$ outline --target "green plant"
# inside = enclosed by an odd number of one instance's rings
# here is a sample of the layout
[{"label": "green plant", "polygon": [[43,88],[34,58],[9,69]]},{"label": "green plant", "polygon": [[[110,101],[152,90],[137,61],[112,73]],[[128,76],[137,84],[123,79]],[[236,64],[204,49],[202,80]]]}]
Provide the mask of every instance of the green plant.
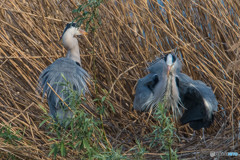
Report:
[{"label": "green plant", "polygon": [[134,151],[133,156],[132,154],[132,159],[143,160],[144,158],[145,160],[144,155],[147,151],[146,150],[138,140],[136,140],[137,145],[129,151]]},{"label": "green plant", "polygon": [[97,98],[92,101],[96,102],[98,104],[98,108],[97,109],[99,114],[103,116],[106,114],[105,110],[107,106],[105,105],[109,105],[111,108],[111,110],[114,114],[115,112],[115,110],[112,104],[108,99],[109,93],[105,90],[102,89],[102,90],[104,93],[106,95],[100,98]]},{"label": "green plant", "polygon": [[85,23],[86,23],[86,31],[90,30],[89,29],[90,27],[91,31],[95,31],[96,28],[97,30],[98,25],[102,24],[101,23],[101,19],[100,19],[98,7],[100,6],[103,1],[104,0],[88,0],[79,5],[77,9],[73,10],[73,13],[77,13],[77,15],[75,19],[73,20],[80,26]]},{"label": "green plant", "polygon": [[85,0],[82,4],[78,5],[78,8],[73,10],[72,12],[76,15],[73,21],[74,22],[76,22],[78,26],[82,26],[84,23],[85,27],[85,29],[88,33],[89,28],[92,33],[93,31],[93,37],[91,41],[92,45],[92,46],[91,50],[89,47],[88,51],[89,49],[88,53],[91,53],[93,56],[93,60],[92,58],[93,63],[92,66],[92,70],[94,74],[93,78],[95,79],[95,82],[97,82],[96,79],[97,79],[96,72],[95,72],[97,69],[95,61],[96,61],[96,55],[95,37],[96,33],[95,32],[97,28],[101,25],[101,19],[99,13],[99,6],[105,1],[103,0]]},{"label": "green plant", "polygon": [[[17,145],[16,141],[20,141],[23,139],[19,136],[19,132],[18,131],[15,133],[12,132],[11,128],[11,124],[8,126],[7,126],[3,124],[1,124],[2,127],[0,129],[0,139],[1,137],[4,141],[2,142],[14,145]],[[10,153],[7,154],[8,158],[9,159],[14,160],[16,159],[15,155],[14,155]]]},{"label": "green plant", "polygon": [[[107,136],[103,126],[103,117],[106,116],[105,112],[106,105],[110,106],[113,113],[115,112],[114,108],[110,101],[107,99],[107,95],[100,98],[94,100],[98,105],[98,111],[100,119],[92,117],[93,115],[86,113],[85,110],[80,107],[81,104],[85,104],[86,100],[83,96],[73,89],[73,86],[66,79],[62,74],[65,81],[64,83],[58,83],[64,88],[62,91],[67,97],[64,102],[58,102],[61,104],[67,105],[68,109],[73,112],[73,117],[67,119],[63,121],[59,121],[58,119],[52,119],[52,117],[48,116],[47,112],[44,108],[40,106],[43,110],[45,114],[45,119],[40,123],[40,127],[46,124],[49,135],[54,135],[54,138],[48,140],[52,142],[51,149],[48,155],[53,157],[54,159],[59,155],[63,157],[66,157],[68,151],[73,150],[78,151],[80,158],[95,159],[127,159],[127,156],[122,155],[122,148],[120,147],[116,149],[113,148],[107,138]],[[137,147],[134,148],[135,153],[132,156],[133,158],[138,159],[143,159],[143,156],[146,151],[137,140]],[[66,107],[67,106],[61,106]]]},{"label": "green plant", "polygon": [[50,139],[50,141],[54,141],[53,145],[51,146],[51,150],[49,154],[49,156],[53,154],[55,158],[57,154],[59,154],[64,157],[66,156],[68,148],[69,149],[71,149],[84,152],[83,156],[91,157],[98,152],[98,143],[100,143],[97,138],[96,135],[101,136],[101,134],[98,128],[97,127],[97,122],[92,118],[94,117],[90,116],[86,113],[85,113],[83,109],[79,109],[75,111],[74,112],[74,117],[68,121],[67,125],[64,127],[56,122],[51,125],[51,129],[50,133],[56,133],[56,138]]},{"label": "green plant", "polygon": [[153,126],[154,129],[150,136],[151,138],[152,136],[152,140],[150,144],[150,148],[155,147],[159,147],[159,150],[164,151],[166,154],[161,158],[166,159],[177,159],[177,156],[176,151],[173,150],[172,146],[176,138],[175,134],[176,130],[174,126],[174,122],[171,121],[171,116],[167,116],[167,109],[161,104],[159,104],[158,107],[154,113],[154,117],[158,122],[159,125]]},{"label": "green plant", "polygon": [[98,138],[102,136],[102,131],[98,127],[99,124],[98,121],[94,120],[92,115],[87,114],[84,109],[80,108],[80,104],[85,103],[85,98],[81,96],[78,92],[74,90],[72,85],[68,82],[64,76],[65,82],[63,83],[58,83],[64,88],[62,91],[67,97],[64,102],[60,102],[60,104],[65,104],[61,107],[66,107],[73,112],[73,117],[62,121],[57,120],[53,120],[49,117],[44,120],[40,125],[40,127],[47,122],[47,129],[49,130],[49,134],[53,134],[56,136],[48,141],[53,141],[53,144],[51,146],[51,150],[49,156],[53,155],[54,159],[59,154],[64,158],[67,154],[67,150],[71,149],[79,151],[83,151],[83,156],[91,157],[98,152],[100,148],[99,144],[101,143]]},{"label": "green plant", "polygon": [[2,125],[2,127],[0,129],[0,138],[3,138],[4,139],[4,143],[6,143],[16,145],[16,141],[20,141],[22,138],[18,136],[18,132],[16,132],[16,134],[12,132],[11,128],[11,124],[10,126]]}]

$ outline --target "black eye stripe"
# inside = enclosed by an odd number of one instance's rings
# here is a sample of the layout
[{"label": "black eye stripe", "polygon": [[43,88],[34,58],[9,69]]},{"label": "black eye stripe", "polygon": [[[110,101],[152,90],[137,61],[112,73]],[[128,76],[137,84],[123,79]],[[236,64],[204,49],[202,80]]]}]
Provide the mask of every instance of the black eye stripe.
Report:
[{"label": "black eye stripe", "polygon": [[79,66],[81,65],[77,62],[75,63]]},{"label": "black eye stripe", "polygon": [[164,56],[164,60],[166,63],[167,59],[168,54]]},{"label": "black eye stripe", "polygon": [[173,64],[176,60],[176,59],[175,55],[172,55],[173,59],[172,60]]},{"label": "black eye stripe", "polygon": [[179,89],[179,78],[177,77],[175,78],[177,86]]},{"label": "black eye stripe", "polygon": [[69,24],[68,22],[64,30],[62,35],[64,35],[64,34],[69,28],[73,27],[77,27],[77,24],[75,23],[70,22]]}]

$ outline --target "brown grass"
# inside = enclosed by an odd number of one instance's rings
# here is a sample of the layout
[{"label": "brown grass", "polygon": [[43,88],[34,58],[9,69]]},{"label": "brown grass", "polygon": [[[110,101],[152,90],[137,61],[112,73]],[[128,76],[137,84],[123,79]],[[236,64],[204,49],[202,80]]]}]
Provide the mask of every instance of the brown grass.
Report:
[{"label": "brown grass", "polygon": [[[132,108],[135,86],[138,79],[146,75],[145,69],[148,62],[161,55],[172,51],[176,48],[181,52],[183,67],[183,72],[195,79],[202,80],[213,88],[219,104],[219,110],[216,114],[214,123],[205,133],[207,146],[197,138],[189,142],[184,141],[184,137],[188,139],[193,131],[187,126],[178,126],[178,131],[181,141],[176,144],[181,158],[189,159],[209,157],[209,151],[240,151],[239,141],[236,137],[240,112],[239,102],[240,104],[239,43],[240,32],[239,25],[240,3],[236,0],[224,0],[224,4],[217,0],[176,0],[164,1],[163,13],[159,7],[157,0],[150,0],[149,7],[146,0],[135,3],[131,0],[126,2],[110,0],[100,7],[102,24],[95,34],[91,33],[85,38],[80,39],[81,57],[83,66],[97,82],[95,86],[91,87],[92,99],[99,98],[109,93],[107,99],[111,101],[116,111],[115,115],[109,108],[107,112],[107,116],[104,120],[104,125],[109,141],[114,148],[123,145],[126,152],[136,144],[135,139],[143,140],[142,136],[152,131],[151,127],[154,123],[152,118],[148,119],[148,113],[136,113]],[[46,99],[42,104],[40,95],[36,93],[37,80],[40,72],[55,60],[65,55],[66,51],[59,40],[65,24],[73,19],[72,10],[78,6],[73,0],[68,1],[46,0],[37,1],[15,0],[9,1],[5,0],[0,3],[0,98],[1,125],[12,125],[12,132],[20,131],[24,135],[22,141],[18,142],[18,146],[7,144],[0,140],[0,150],[3,157],[9,152],[21,159],[49,159],[48,155],[50,148],[49,137],[44,129],[38,127],[42,120],[43,111],[39,108],[40,103],[48,110]],[[152,151],[145,156],[153,159],[159,157],[160,153]],[[65,159],[75,159],[79,154],[72,150]]]}]

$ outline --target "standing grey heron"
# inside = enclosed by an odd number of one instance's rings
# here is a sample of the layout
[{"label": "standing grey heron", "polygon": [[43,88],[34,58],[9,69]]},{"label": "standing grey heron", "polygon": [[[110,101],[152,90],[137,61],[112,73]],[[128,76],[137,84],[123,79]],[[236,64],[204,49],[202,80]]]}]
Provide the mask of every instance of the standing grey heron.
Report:
[{"label": "standing grey heron", "polygon": [[189,123],[190,127],[196,130],[203,128],[208,128],[211,124],[213,122],[214,112],[217,111],[217,107],[218,103],[213,92],[211,88],[204,83],[198,80],[193,80],[185,74],[181,73],[182,65],[180,60],[173,54],[168,54],[163,58],[159,58],[152,63],[148,69],[150,73],[146,76],[140,79],[139,80],[136,87],[136,92],[133,106],[135,110],[140,111],[147,111],[151,108],[156,107],[160,102],[166,107],[172,110],[173,114],[176,119],[180,119],[181,125]]},{"label": "standing grey heron", "polygon": [[[68,90],[68,88],[61,84],[66,83],[66,79],[71,84],[73,89],[79,93],[85,95],[86,92],[89,92],[87,84],[90,78],[89,74],[81,67],[80,53],[79,50],[78,41],[76,37],[77,36],[88,34],[85,31],[77,27],[76,23],[68,23],[65,28],[61,37],[63,42],[63,46],[67,49],[67,53],[66,57],[59,58],[45,69],[40,75],[39,80],[39,85],[43,90],[43,97],[46,92],[47,96],[48,104],[50,109],[50,113],[55,120],[57,118],[61,123],[68,118],[72,118],[73,114],[68,108],[68,107],[63,104],[59,97],[69,105],[68,103],[69,91],[62,91],[64,90]],[[58,97],[56,94],[56,93],[60,96]]]}]

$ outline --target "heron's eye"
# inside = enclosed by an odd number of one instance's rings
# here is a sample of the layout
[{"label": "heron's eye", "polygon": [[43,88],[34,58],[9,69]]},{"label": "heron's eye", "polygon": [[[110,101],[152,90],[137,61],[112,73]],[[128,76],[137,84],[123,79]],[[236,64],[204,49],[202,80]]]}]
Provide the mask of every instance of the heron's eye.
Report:
[{"label": "heron's eye", "polygon": [[151,81],[147,82],[146,85],[153,93],[153,90],[156,85],[159,81],[157,74],[156,74],[151,77]]}]

